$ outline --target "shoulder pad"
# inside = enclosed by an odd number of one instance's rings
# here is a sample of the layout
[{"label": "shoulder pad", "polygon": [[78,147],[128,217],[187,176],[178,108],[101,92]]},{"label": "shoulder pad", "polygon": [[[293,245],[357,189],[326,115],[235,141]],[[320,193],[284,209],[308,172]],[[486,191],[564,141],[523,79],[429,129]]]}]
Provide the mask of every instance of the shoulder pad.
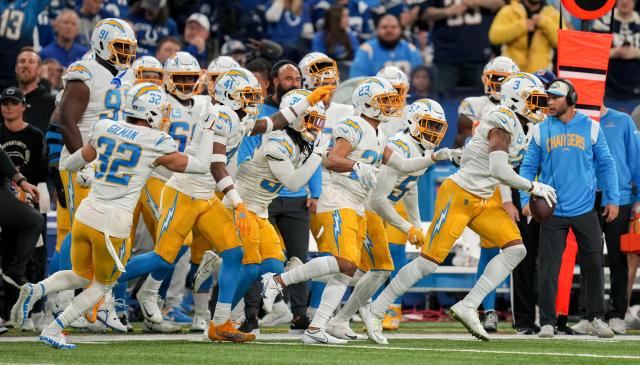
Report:
[{"label": "shoulder pad", "polygon": [[92,77],[92,73],[90,68],[86,61],[81,60],[73,63],[68,67],[63,79],[65,82],[75,80],[84,81],[89,81]]},{"label": "shoulder pad", "polygon": [[285,133],[279,131],[277,132],[268,134],[264,137],[265,149],[265,156],[267,159],[281,161],[286,159],[290,159],[293,155],[294,151],[294,146],[293,142],[289,136]]}]

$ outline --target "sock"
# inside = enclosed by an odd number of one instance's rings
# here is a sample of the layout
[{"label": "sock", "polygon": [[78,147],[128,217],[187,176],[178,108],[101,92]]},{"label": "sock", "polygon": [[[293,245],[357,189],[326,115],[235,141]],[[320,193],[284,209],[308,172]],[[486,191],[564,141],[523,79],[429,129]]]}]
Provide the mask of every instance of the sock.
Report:
[{"label": "sock", "polygon": [[56,329],[61,330],[67,327],[71,323],[79,318],[84,313],[98,303],[105,293],[105,287],[100,283],[94,281],[92,285],[73,299],[71,303],[49,326],[50,329]]},{"label": "sock", "polygon": [[215,325],[217,326],[221,325],[225,323],[230,319],[231,311],[231,304],[229,303],[221,303],[219,300],[216,305],[215,314],[214,312],[213,320]]},{"label": "sock", "polygon": [[[477,269],[476,282],[484,272],[486,267],[490,260],[500,253],[500,248],[481,248],[481,251]],[[484,311],[495,310],[495,305],[496,295],[495,290],[489,293],[482,302]]]},{"label": "sock", "polygon": [[115,286],[112,290],[116,305],[115,304],[116,311],[119,315],[122,313],[127,311],[127,289],[126,284],[121,284]]},{"label": "sock", "polygon": [[526,248],[521,244],[507,248],[490,260],[485,269],[483,274],[478,280],[472,289],[462,301],[462,304],[471,308],[477,308],[488,293],[494,290],[501,282],[505,280],[512,271],[524,258],[526,254]]},{"label": "sock", "polygon": [[[171,285],[171,279],[173,276],[175,268],[175,263],[169,270],[165,275],[161,285],[159,291],[158,290],[159,297],[164,299],[167,297],[167,293]],[[184,254],[189,251],[189,246],[185,246],[183,245],[180,250],[175,261],[176,264]],[[161,277],[161,273],[156,273],[156,277],[159,278]],[[154,273],[151,274],[154,275]]]},{"label": "sock", "polygon": [[324,257],[320,257],[313,259],[306,263],[280,275],[286,286],[320,277],[326,275],[339,273],[340,271],[336,258],[332,256],[326,256]]},{"label": "sock", "polygon": [[261,264],[260,265],[260,275],[262,275],[266,273],[275,273],[279,274],[284,272],[284,262],[281,261],[277,259],[272,258],[268,258],[268,259],[263,260]]},{"label": "sock", "polygon": [[362,278],[357,282],[349,299],[336,316],[336,321],[348,322],[351,318],[371,297],[384,283],[390,274],[390,271],[378,271],[370,270],[362,276]]},{"label": "sock", "polygon": [[314,281],[311,281],[311,296],[309,304],[309,307],[317,309],[319,307],[322,295],[324,290],[326,286],[326,282]]},{"label": "sock", "polygon": [[59,253],[59,266],[58,270],[72,270],[71,255],[71,244],[72,240],[71,235],[69,232],[62,241]]},{"label": "sock", "polygon": [[351,279],[351,277],[342,273],[337,273],[327,284],[322,297],[321,303],[309,327],[320,328],[325,328],[327,322],[333,314],[335,310],[340,303]]},{"label": "sock", "polygon": [[382,319],[386,311],[393,302],[416,284],[419,280],[433,272],[439,265],[421,256],[419,256],[401,269],[396,276],[375,301],[371,304],[371,312],[379,318]]},{"label": "sock", "polygon": [[148,290],[154,292],[158,292],[163,282],[154,278],[152,275],[149,275],[141,288],[141,290]]},{"label": "sock", "polygon": [[237,285],[233,300],[231,305],[235,308],[239,301],[243,299],[244,296],[248,290],[258,278],[260,270],[260,265],[256,264],[246,264],[241,267],[239,278],[238,276],[237,281]]},{"label": "sock", "polygon": [[[218,278],[219,287],[218,300],[218,304],[223,303],[228,304],[228,312],[230,313],[231,304],[235,295],[241,270],[242,264],[243,251],[241,247],[234,247],[236,248],[229,249],[221,253],[222,262]],[[216,307],[216,312],[218,311]]]},{"label": "sock", "polygon": [[[390,242],[389,247],[391,255],[394,265],[394,269],[391,273],[390,278],[391,280],[395,278],[400,269],[401,269],[407,264],[406,245],[404,244],[391,244]],[[374,301],[381,294],[384,289],[383,285],[373,297]],[[400,305],[402,300],[402,296],[400,296],[392,303],[395,304]]]},{"label": "sock", "polygon": [[158,280],[163,280],[168,271],[171,269],[171,263],[166,262],[163,258],[154,251],[153,251],[133,257],[127,264],[125,267],[126,272],[121,275],[118,279],[118,283],[125,283],[130,280],[153,272],[153,276]]},{"label": "sock", "polygon": [[203,315],[207,313],[208,313],[209,301],[210,296],[208,292],[199,292],[197,293],[193,293],[194,305],[194,309],[195,315]]},{"label": "sock", "polygon": [[38,299],[43,296],[49,293],[56,293],[65,290],[69,290],[82,288],[87,286],[92,282],[69,270],[65,270],[63,271],[59,271],[42,281],[35,286],[40,288],[40,290],[35,292],[39,294]]}]

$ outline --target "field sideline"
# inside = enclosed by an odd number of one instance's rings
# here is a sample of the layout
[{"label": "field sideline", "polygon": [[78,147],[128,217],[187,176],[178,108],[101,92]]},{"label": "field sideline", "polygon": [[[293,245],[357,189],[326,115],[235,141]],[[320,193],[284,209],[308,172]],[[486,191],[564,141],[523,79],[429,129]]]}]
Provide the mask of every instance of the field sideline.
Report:
[{"label": "field sideline", "polygon": [[640,335],[635,332],[631,335],[604,340],[588,336],[560,336],[552,340],[541,340],[534,336],[515,335],[509,330],[493,336],[494,340],[488,343],[476,340],[452,323],[411,323],[405,325],[402,333],[389,333],[390,345],[380,346],[368,341],[351,342],[347,345],[325,346],[308,346],[299,342],[299,336],[285,334],[283,329],[272,330],[260,336],[256,342],[248,344],[224,344],[203,343],[201,334],[153,335],[144,334],[112,335],[73,333],[69,335],[69,341],[78,345],[78,349],[67,351],[54,350],[36,342],[38,337],[12,331],[0,337],[0,364],[166,364],[194,364],[214,362],[220,364],[339,364],[465,364],[573,364],[640,364]]}]

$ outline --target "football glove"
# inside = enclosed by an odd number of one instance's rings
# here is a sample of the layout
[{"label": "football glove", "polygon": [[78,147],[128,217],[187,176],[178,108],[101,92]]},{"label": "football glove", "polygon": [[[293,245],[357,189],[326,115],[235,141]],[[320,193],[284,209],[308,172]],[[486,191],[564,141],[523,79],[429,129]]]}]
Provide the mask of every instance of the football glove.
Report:
[{"label": "football glove", "polygon": [[243,203],[239,203],[234,209],[235,225],[239,232],[242,237],[248,237],[251,233],[251,225],[249,213],[247,209]]},{"label": "football glove", "polygon": [[459,164],[462,152],[462,150],[460,149],[455,149],[443,148],[433,153],[433,158],[437,161],[441,161],[448,160],[454,163],[455,164]]},{"label": "football glove", "polygon": [[317,154],[324,159],[326,156],[329,146],[331,140],[331,136],[330,135],[326,135],[322,133],[319,133],[316,137],[313,148],[313,153]]},{"label": "football glove", "polygon": [[543,198],[547,203],[549,207],[553,207],[553,206],[557,201],[557,197],[556,192],[554,188],[550,186],[536,181],[532,181],[532,187],[529,192],[533,195]]},{"label": "football glove", "polygon": [[425,236],[423,232],[420,228],[412,226],[409,230],[408,235],[408,241],[412,244],[418,248],[421,248],[424,244],[425,240]]},{"label": "football glove", "polygon": [[324,101],[326,105],[328,101],[330,101],[331,96],[336,87],[333,85],[324,85],[326,86],[321,86],[315,89],[312,93],[307,96],[307,100],[309,101],[309,105],[313,106],[320,101]]},{"label": "football glove", "polygon": [[89,164],[87,165],[76,172],[76,182],[81,186],[85,188],[87,188],[91,187],[93,179],[94,173],[94,169],[93,164]]},{"label": "football glove", "polygon": [[353,165],[353,169],[359,181],[366,189],[370,190],[374,188],[377,182],[377,176],[379,169],[372,165],[358,162]]}]

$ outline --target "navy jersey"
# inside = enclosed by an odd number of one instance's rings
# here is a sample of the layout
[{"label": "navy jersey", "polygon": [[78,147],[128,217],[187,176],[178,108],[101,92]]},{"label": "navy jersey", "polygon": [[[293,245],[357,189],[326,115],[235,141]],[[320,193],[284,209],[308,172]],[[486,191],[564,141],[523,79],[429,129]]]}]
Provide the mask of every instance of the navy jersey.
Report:
[{"label": "navy jersey", "polygon": [[[434,63],[458,63],[473,62],[484,63],[488,61],[491,55],[491,48],[488,37],[489,29],[494,17],[495,13],[487,9],[481,8],[470,8],[465,14],[457,16],[445,18],[435,22],[433,28],[432,35],[434,47]],[[422,5],[425,9],[429,7],[446,8],[457,3],[462,3],[462,0],[428,0]]]},{"label": "navy jersey", "polygon": [[178,36],[177,26],[174,20],[170,18],[163,24],[157,24],[148,22],[143,16],[132,15],[127,19],[133,23],[133,28],[135,32],[138,45],[137,51],[145,55],[154,55],[156,50],[156,46],[159,40],[167,36]]},{"label": "navy jersey", "polygon": [[42,45],[50,44],[53,39],[48,17],[44,12],[49,4],[49,0],[17,0],[10,2],[7,0],[0,0],[0,50],[0,66],[0,87],[3,89],[16,83],[14,67],[16,62],[16,58],[19,51],[22,47],[29,46],[34,47],[38,52]]}]

